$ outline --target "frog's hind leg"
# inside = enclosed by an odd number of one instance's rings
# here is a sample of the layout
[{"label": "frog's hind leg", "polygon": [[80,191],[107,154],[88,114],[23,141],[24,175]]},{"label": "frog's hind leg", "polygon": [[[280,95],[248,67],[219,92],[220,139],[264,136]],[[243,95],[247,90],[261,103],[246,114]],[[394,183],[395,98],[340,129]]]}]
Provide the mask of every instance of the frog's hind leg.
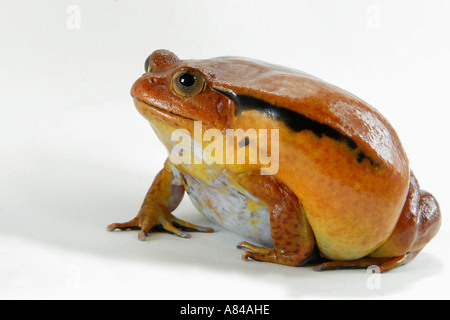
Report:
[{"label": "frog's hind leg", "polygon": [[346,269],[365,268],[371,265],[376,265],[380,267],[380,272],[384,272],[405,264],[413,260],[431,239],[435,236],[439,229],[441,217],[439,206],[435,198],[430,194],[424,191],[420,190],[418,183],[412,171],[410,177],[410,187],[404,207],[394,230],[386,242],[366,258],[350,261],[331,261],[323,263],[315,267],[314,270],[319,271],[342,269]]},{"label": "frog's hind leg", "polygon": [[368,257],[356,260],[346,261],[333,261],[325,262],[313,268],[314,271],[326,271],[330,270],[351,269],[363,269],[374,265],[379,267],[379,271],[382,273],[407,263],[414,259],[420,251],[409,252],[401,256],[380,258]]},{"label": "frog's hind leg", "polygon": [[308,263],[314,252],[315,241],[313,233],[305,214],[303,207],[294,193],[281,183],[271,176],[261,175],[259,173],[247,174],[240,177],[240,183],[244,188],[267,205],[270,211],[271,236],[274,243],[274,248],[264,248],[245,242],[241,242],[237,247],[241,249],[247,249],[242,256],[243,261],[248,259],[276,263],[291,266],[299,266]]}]

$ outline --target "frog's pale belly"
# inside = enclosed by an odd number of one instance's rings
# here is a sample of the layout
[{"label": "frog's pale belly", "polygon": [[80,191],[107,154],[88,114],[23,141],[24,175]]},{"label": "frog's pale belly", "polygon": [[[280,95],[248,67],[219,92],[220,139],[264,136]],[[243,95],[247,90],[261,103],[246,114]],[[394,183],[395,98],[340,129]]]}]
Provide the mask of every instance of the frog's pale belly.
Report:
[{"label": "frog's pale belly", "polygon": [[272,239],[270,225],[270,215],[268,207],[249,194],[244,194],[230,183],[226,175],[219,175],[207,183],[187,173],[182,173],[177,170],[176,175],[181,175],[184,179],[187,188],[187,192],[194,206],[208,219],[223,226],[227,229],[237,233],[253,241],[268,247],[274,247]]}]

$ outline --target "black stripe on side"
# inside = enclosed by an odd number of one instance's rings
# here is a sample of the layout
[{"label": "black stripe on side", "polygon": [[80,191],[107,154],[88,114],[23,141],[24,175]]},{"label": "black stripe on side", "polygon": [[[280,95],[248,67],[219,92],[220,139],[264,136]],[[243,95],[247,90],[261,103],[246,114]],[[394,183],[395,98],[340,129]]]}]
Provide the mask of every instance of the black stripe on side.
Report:
[{"label": "black stripe on side", "polygon": [[[282,122],[293,131],[298,132],[305,130],[311,131],[318,137],[326,136],[335,140],[345,142],[348,147],[353,150],[357,149],[357,144],[349,137],[341,133],[335,129],[325,124],[320,123],[294,111],[274,105],[260,99],[245,95],[238,95],[230,91],[216,90],[227,96],[233,100],[237,107],[236,112],[236,116],[247,110],[256,110],[275,120]],[[360,164],[365,158],[373,165],[375,164],[373,160],[361,151],[357,154],[357,160]]]}]

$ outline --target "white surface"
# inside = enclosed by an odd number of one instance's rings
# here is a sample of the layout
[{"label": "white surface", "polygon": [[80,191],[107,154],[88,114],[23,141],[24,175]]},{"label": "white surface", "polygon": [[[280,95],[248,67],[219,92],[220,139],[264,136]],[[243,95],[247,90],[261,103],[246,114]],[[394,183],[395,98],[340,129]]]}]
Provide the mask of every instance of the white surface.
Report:
[{"label": "white surface", "polygon": [[[197,299],[420,298],[449,298],[449,230],[446,217],[449,209],[448,185],[448,140],[450,65],[450,3],[446,1],[253,1],[0,1],[0,89],[0,298],[92,298]],[[306,71],[356,94],[380,110],[396,128],[421,186],[434,194],[440,202],[444,218],[440,233],[411,264],[380,276],[380,289],[368,289],[369,275],[363,270],[316,273],[308,268],[290,268],[266,263],[242,262],[235,246],[242,238],[223,230],[213,234],[195,234],[188,240],[161,233],[151,235],[147,242],[138,242],[136,232],[106,233],[105,228],[109,223],[129,220],[135,215],[154,176],[164,161],[165,151],[146,122],[134,108],[129,92],[132,83],[142,74],[144,59],[157,48],[171,49],[182,58],[204,58],[226,55],[242,55]],[[192,222],[210,226],[186,199],[175,215]],[[69,5],[77,5],[81,12],[80,29],[68,29]]]}]

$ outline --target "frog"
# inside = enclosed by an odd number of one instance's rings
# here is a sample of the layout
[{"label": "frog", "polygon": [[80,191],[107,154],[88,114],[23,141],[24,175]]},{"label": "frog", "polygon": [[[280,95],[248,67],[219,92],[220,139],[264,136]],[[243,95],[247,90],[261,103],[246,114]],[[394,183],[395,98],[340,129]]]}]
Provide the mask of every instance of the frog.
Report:
[{"label": "frog", "polygon": [[[214,228],[196,225],[175,217],[173,213],[187,193],[193,204],[206,218],[244,237],[237,247],[243,251],[241,260],[253,260],[297,267],[312,265],[315,271],[376,267],[382,273],[411,262],[438,232],[441,224],[441,210],[434,196],[420,188],[398,135],[386,118],[376,109],[355,95],[310,74],[291,68],[258,60],[234,56],[205,59],[181,59],[170,50],[158,49],[145,60],[145,72],[130,88],[135,107],[150,124],[168,152],[168,157],[153,182],[136,217],[128,222],[110,224],[106,230],[138,230],[138,238],[143,241],[154,231],[163,230],[183,238],[191,238],[190,232],[214,233]],[[204,135],[209,130],[215,130],[214,141],[223,142],[233,152],[244,151],[244,161],[225,161],[228,151],[215,150],[214,154],[205,152],[208,145]],[[250,153],[264,136],[236,135],[228,142],[229,132],[253,130],[278,133],[260,146],[261,154]],[[269,173],[262,171],[269,166],[261,160],[275,154],[276,170]],[[173,136],[176,131],[184,138],[184,145]],[[199,161],[177,161],[184,155],[190,155],[182,159]]]}]

